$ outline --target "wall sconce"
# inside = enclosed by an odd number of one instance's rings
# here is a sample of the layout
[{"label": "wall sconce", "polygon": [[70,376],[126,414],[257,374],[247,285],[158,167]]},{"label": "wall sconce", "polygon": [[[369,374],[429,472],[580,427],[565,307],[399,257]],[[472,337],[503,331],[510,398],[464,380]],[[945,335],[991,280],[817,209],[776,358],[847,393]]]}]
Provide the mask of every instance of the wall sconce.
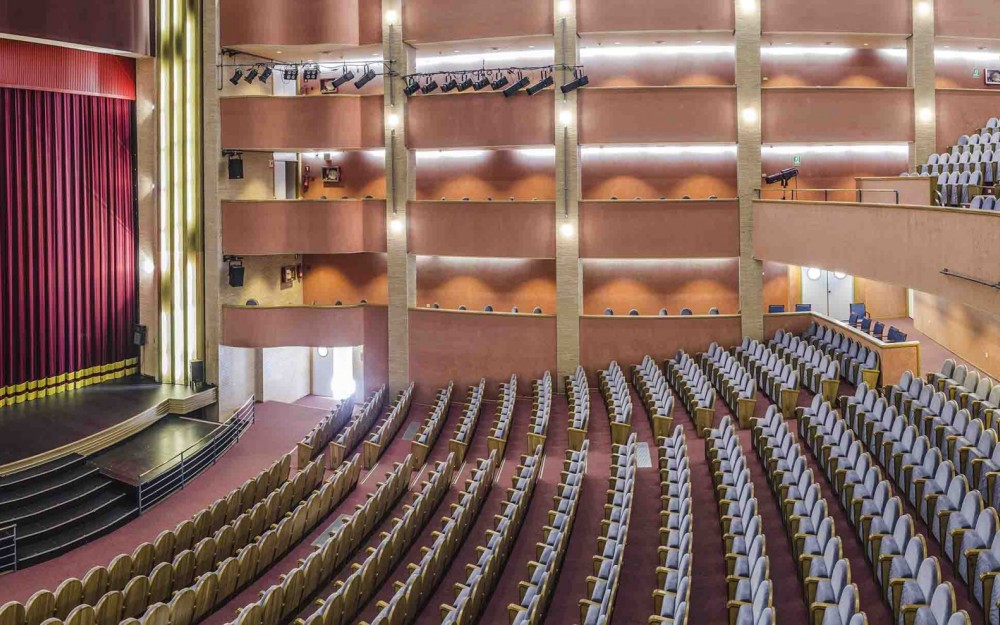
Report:
[{"label": "wall sconce", "polygon": [[740,0],[740,8],[744,14],[751,14],[757,9],[756,0]]},{"label": "wall sconce", "polygon": [[397,114],[391,114],[387,116],[387,126],[391,129],[397,129],[400,119]]},{"label": "wall sconce", "polygon": [[922,107],[919,112],[919,121],[926,123],[933,121],[934,117],[934,113],[930,107]]},{"label": "wall sconce", "polygon": [[393,218],[390,223],[390,228],[393,233],[398,234],[402,233],[404,229],[404,225],[402,219],[398,218]]},{"label": "wall sconce", "polygon": [[398,13],[394,10],[389,10],[385,12],[385,20],[388,25],[395,25],[397,21],[398,17]]},{"label": "wall sconce", "polygon": [[926,17],[931,15],[932,11],[930,3],[925,1],[926,2],[920,2],[917,6],[918,14],[922,17]]},{"label": "wall sconce", "polygon": [[571,124],[573,120],[573,113],[569,110],[561,110],[559,116],[559,120],[562,125],[567,126]]},{"label": "wall sconce", "polygon": [[560,225],[560,233],[564,238],[569,239],[573,237],[575,232],[574,228],[572,223],[566,222]]},{"label": "wall sconce", "polygon": [[741,114],[742,118],[745,123],[754,123],[757,121],[758,117],[756,109],[752,107],[748,107],[743,110]]},{"label": "wall sconce", "polygon": [[559,15],[566,16],[570,14],[572,7],[571,0],[560,0],[558,3],[558,9]]}]

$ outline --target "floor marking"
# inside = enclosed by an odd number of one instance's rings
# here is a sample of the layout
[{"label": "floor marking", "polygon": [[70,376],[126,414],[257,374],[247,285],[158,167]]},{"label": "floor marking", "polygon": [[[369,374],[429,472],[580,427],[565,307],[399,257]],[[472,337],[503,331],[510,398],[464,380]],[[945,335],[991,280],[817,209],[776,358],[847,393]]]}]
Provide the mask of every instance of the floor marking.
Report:
[{"label": "floor marking", "polygon": [[364,484],[375,472],[379,466],[381,462],[377,462],[367,473],[364,477],[360,482],[360,483]]}]

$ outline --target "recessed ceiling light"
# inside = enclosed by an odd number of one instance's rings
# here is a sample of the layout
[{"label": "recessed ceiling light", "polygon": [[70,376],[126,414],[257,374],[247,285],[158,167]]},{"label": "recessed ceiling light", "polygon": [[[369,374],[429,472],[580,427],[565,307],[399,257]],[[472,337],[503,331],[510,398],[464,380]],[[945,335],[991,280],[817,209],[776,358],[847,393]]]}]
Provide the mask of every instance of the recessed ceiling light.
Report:
[{"label": "recessed ceiling light", "polygon": [[[696,43],[694,44],[699,44],[704,43],[700,40],[698,40],[694,42]],[[660,42],[656,42],[659,43],[663,43],[661,40]]]},{"label": "recessed ceiling light", "polygon": [[867,43],[862,44],[866,47],[870,46],[869,45],[869,43],[865,42]]},{"label": "recessed ceiling light", "polygon": [[784,45],[791,45],[791,42],[785,42]]},{"label": "recessed ceiling light", "polygon": [[618,41],[617,41],[613,43],[615,44],[613,45],[619,45],[622,43]]},{"label": "recessed ceiling light", "polygon": [[276,54],[282,54],[282,50],[276,50]]}]

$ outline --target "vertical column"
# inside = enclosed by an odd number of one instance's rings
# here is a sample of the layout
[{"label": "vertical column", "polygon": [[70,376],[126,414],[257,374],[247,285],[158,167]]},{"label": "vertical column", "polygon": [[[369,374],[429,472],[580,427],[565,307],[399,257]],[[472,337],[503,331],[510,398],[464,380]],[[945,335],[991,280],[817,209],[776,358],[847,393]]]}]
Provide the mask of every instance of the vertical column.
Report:
[{"label": "vertical column", "polygon": [[926,161],[927,157],[936,150],[936,111],[934,55],[935,37],[934,15],[935,9],[934,0],[913,0],[912,19],[912,36],[908,42],[908,85],[913,88],[914,106],[914,140],[910,153],[910,162],[911,168]]},{"label": "vertical column", "polygon": [[571,374],[580,362],[580,317],[582,297],[582,286],[579,247],[579,204],[580,186],[577,90],[564,95],[558,87],[573,80],[571,67],[577,64],[579,56],[576,20],[576,3],[572,0],[554,0],[554,38],[555,64],[563,66],[555,74],[556,89],[554,99],[556,174],[556,221],[557,227],[556,258],[557,388],[562,391],[564,376]]},{"label": "vertical column", "polygon": [[159,340],[159,323],[160,289],[156,270],[159,245],[157,194],[157,117],[156,113],[158,60],[151,57],[136,59],[136,167],[138,174],[137,192],[138,200],[138,252],[139,310],[138,323],[147,327],[146,345],[141,348],[140,373],[158,379],[160,375]]},{"label": "vertical column", "polygon": [[384,124],[386,155],[386,199],[387,247],[389,388],[394,393],[409,384],[409,351],[408,310],[416,302],[416,266],[413,256],[408,253],[407,202],[413,197],[415,161],[412,153],[407,149],[405,139],[406,105],[405,84],[401,76],[411,72],[414,64],[414,50],[402,41],[402,0],[382,0],[383,56],[390,71],[385,77]]},{"label": "vertical column", "polygon": [[[221,132],[219,76],[220,69],[203,72],[202,83],[204,98],[202,111],[203,119],[203,173],[205,285],[205,352],[206,378],[209,382],[221,385],[229,381],[220,379],[220,360],[219,345],[222,333],[222,302],[220,285],[223,266],[222,255],[222,232],[219,172],[219,161],[221,153]],[[203,0],[202,49],[202,67],[211,68],[215,66],[219,57],[219,0]]]},{"label": "vertical column", "polygon": [[735,14],[736,60],[736,83],[738,146],[738,190],[740,225],[740,266],[739,295],[743,335],[763,339],[763,288],[762,263],[753,256],[753,200],[761,182],[761,65],[760,61],[761,17],[759,0],[736,0]]}]

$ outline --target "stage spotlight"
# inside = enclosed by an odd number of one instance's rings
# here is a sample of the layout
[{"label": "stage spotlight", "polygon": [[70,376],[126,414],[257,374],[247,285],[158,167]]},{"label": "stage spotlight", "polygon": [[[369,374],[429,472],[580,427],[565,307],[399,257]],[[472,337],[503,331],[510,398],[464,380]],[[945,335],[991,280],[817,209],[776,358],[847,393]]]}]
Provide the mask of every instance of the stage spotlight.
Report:
[{"label": "stage spotlight", "polygon": [[533,96],[540,91],[548,87],[553,85],[554,81],[551,74],[547,74],[537,83],[528,88],[526,91],[529,96]]},{"label": "stage spotlight", "polygon": [[351,70],[347,70],[343,75],[333,81],[333,87],[338,88],[350,81],[354,79],[355,75]]},{"label": "stage spotlight", "polygon": [[476,91],[480,91],[490,84],[488,77],[484,74],[477,80],[472,84],[472,88]]},{"label": "stage spotlight", "polygon": [[370,68],[366,66],[365,71],[359,80],[355,83],[355,87],[360,90],[363,87],[376,77],[376,73]]},{"label": "stage spotlight", "polygon": [[587,85],[589,84],[589,78],[585,75],[581,75],[577,76],[574,72],[574,80],[561,86],[561,92],[565,94]]},{"label": "stage spotlight", "polygon": [[421,89],[419,83],[415,80],[409,80],[406,86],[403,91],[406,96],[411,96]]},{"label": "stage spotlight", "polygon": [[434,91],[438,87],[438,83],[432,77],[427,83],[420,88],[421,92],[424,94],[428,94]]},{"label": "stage spotlight", "polygon": [[466,77],[458,84],[457,88],[459,92],[463,92],[474,86],[473,85],[473,82],[470,78]]},{"label": "stage spotlight", "polygon": [[266,83],[271,76],[273,72],[270,66],[265,66],[264,70],[260,74],[258,80],[263,83]]},{"label": "stage spotlight", "polygon": [[456,89],[458,86],[457,80],[453,77],[451,77],[441,86],[441,90],[443,93],[447,93]]},{"label": "stage spotlight", "polygon": [[239,82],[243,75],[242,69],[238,68],[237,67],[233,75],[229,80],[234,86],[238,86]]},{"label": "stage spotlight", "polygon": [[503,93],[505,97],[511,97],[530,84],[529,78],[522,76],[519,80],[508,87],[504,89]]},{"label": "stage spotlight", "polygon": [[504,87],[509,83],[509,79],[505,75],[501,75],[491,82],[491,86],[494,91],[500,90]]},{"label": "stage spotlight", "polygon": [[243,79],[246,83],[251,84],[258,74],[256,67],[252,67],[246,74]]},{"label": "stage spotlight", "polygon": [[292,81],[297,80],[298,76],[298,66],[286,68],[282,71],[283,80],[287,81]]},{"label": "stage spotlight", "polygon": [[788,187],[788,181],[798,176],[799,170],[796,168],[786,168],[777,173],[765,175],[764,177],[766,184],[774,184],[780,182],[782,187]]},{"label": "stage spotlight", "polygon": [[319,67],[315,65],[308,67],[303,68],[303,80],[317,80],[319,75]]}]

